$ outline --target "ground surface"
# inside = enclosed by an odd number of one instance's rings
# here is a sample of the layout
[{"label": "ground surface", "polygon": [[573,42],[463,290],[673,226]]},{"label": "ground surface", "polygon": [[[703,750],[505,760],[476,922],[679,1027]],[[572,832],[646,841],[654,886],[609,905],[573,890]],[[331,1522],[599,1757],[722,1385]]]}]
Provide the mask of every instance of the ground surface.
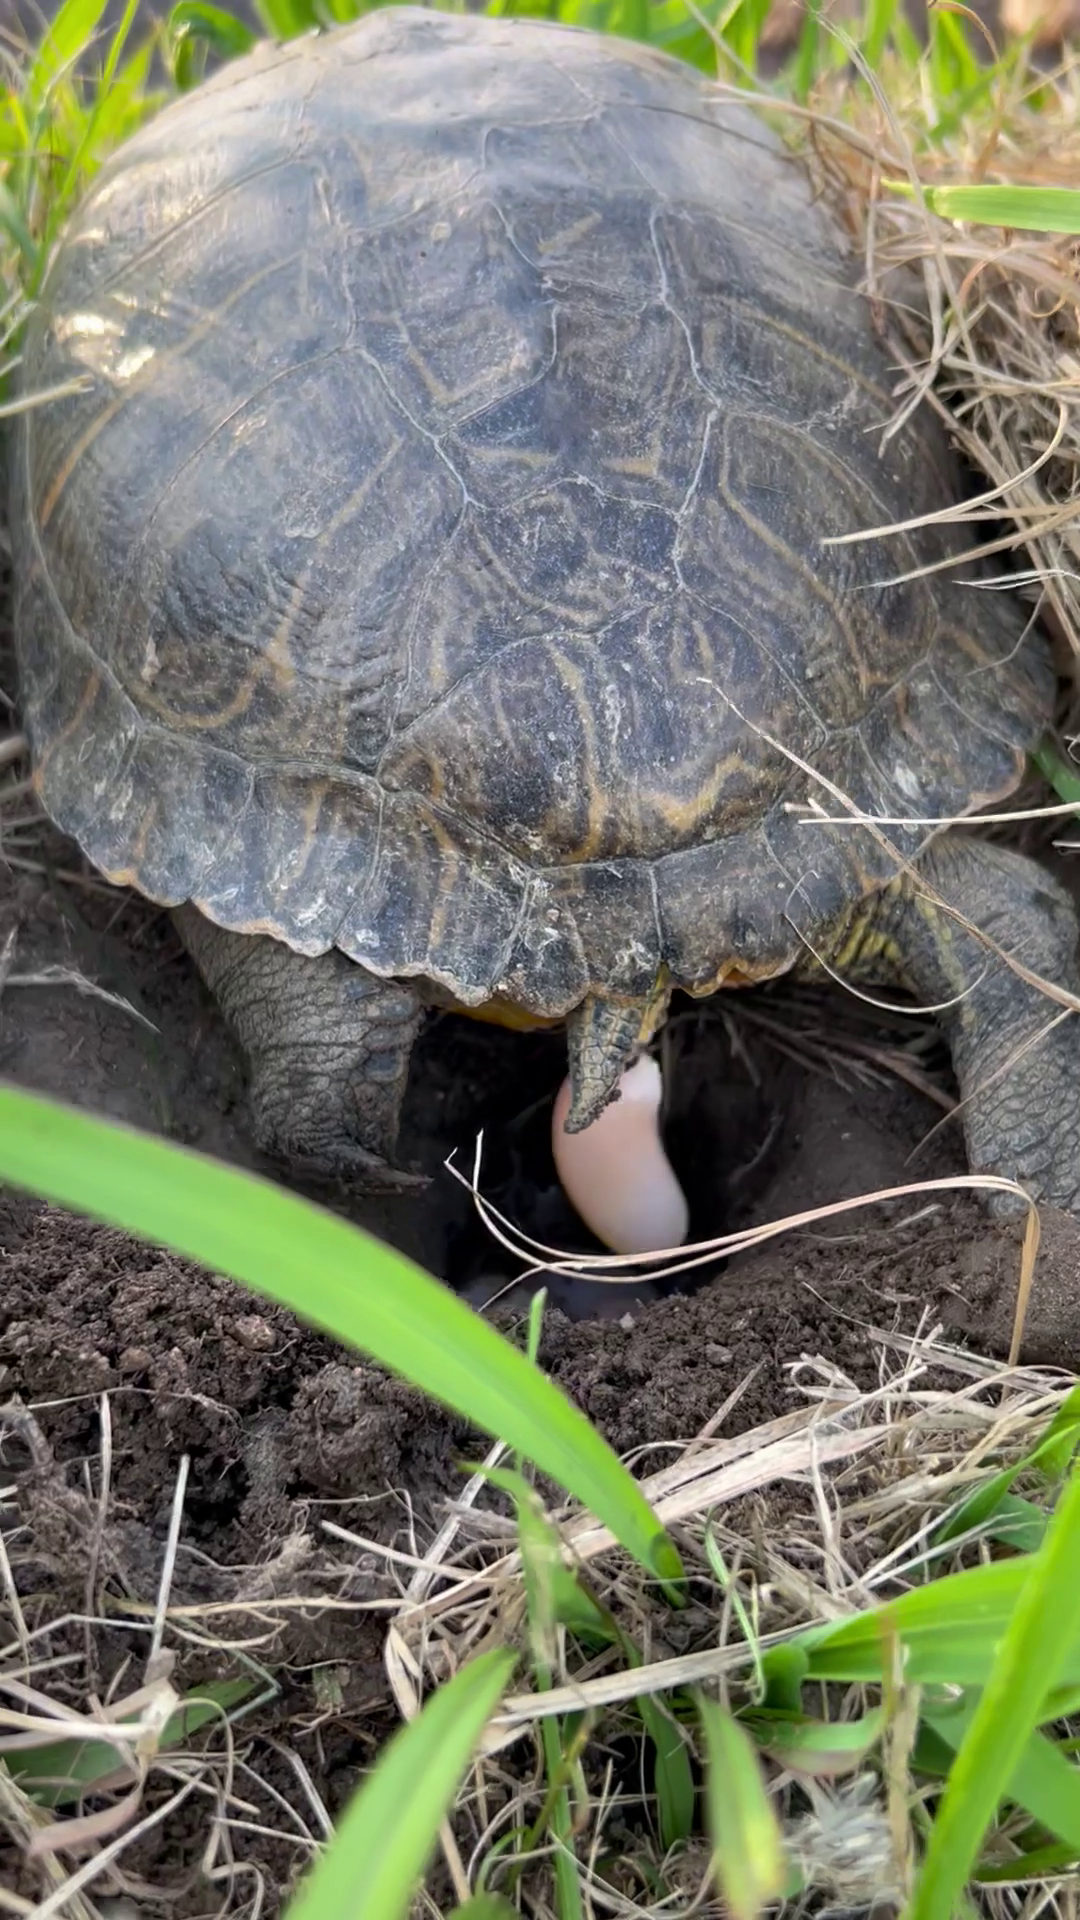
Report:
[{"label": "ground surface", "polygon": [[[281,1690],[254,1718],[244,1763],[253,1824],[281,1826],[271,1794],[290,1788],[276,1742],[287,1738],[332,1810],[394,1719],[381,1658],[384,1613],[396,1580],[376,1558],[327,1537],[325,1519],[406,1551],[423,1550],[479,1443],[464,1426],[227,1282],[27,1199],[9,1195],[0,1205],[0,1397],[8,1406],[2,1462],[15,1578],[38,1653],[86,1656],[85,1628],[50,1626],[60,1616],[153,1604],[181,1456],[191,1461],[171,1602],[197,1609],[237,1600],[238,1612],[207,1615],[208,1637],[253,1640]],[[698,1432],[734,1396],[719,1431],[736,1433],[798,1403],[787,1369],[804,1356],[822,1356],[863,1387],[875,1384],[867,1327],[915,1329],[924,1313],[998,1351],[1008,1343],[1018,1267],[1017,1229],[990,1222],[972,1201],[950,1197],[847,1215],[710,1270],[694,1295],[664,1297],[655,1289],[562,1289],[545,1334],[543,1361],[620,1452],[665,1448]],[[63,844],[16,825],[4,838],[9,858],[49,869],[10,868],[0,909],[0,940],[14,936],[0,1008],[0,1072],[12,1079],[252,1166],[241,1061],[165,920],[123,897],[58,878],[79,865]],[[696,1227],[709,1232],[961,1166],[952,1124],[909,1164],[910,1153],[943,1111],[883,1067],[867,1082],[867,1046],[940,1089],[948,1084],[943,1060],[922,1028],[877,1030],[842,1001],[792,1005],[765,994],[742,1002],[730,1017],[685,1013],[673,1029],[670,1145],[693,1196]],[[421,1197],[350,1208],[347,1195],[322,1196],[451,1278],[477,1302],[511,1282],[517,1270],[474,1221],[469,1197],[440,1166],[451,1146],[468,1165],[478,1124],[489,1130],[485,1186],[530,1229],[563,1241],[574,1229],[551,1184],[546,1111],[564,1064],[558,1040],[515,1037],[443,1017],[424,1034],[410,1088],[404,1151],[435,1176]],[[1047,1220],[1026,1354],[1080,1367],[1078,1235],[1069,1221]],[[198,1870],[207,1816],[184,1809],[137,1849],[134,1864],[193,1914],[221,1906]],[[233,1834],[234,1861],[255,1861],[271,1901],[308,1854],[302,1843]],[[72,1687],[121,1685],[132,1634],[101,1626],[92,1633],[94,1674],[79,1665]],[[775,1049],[762,1021],[799,1033],[796,1051],[820,1049],[834,1064],[799,1064]],[[222,1667],[199,1632],[181,1662],[181,1677],[202,1682]],[[109,1491],[102,1523],[103,1398],[108,1404]],[[300,1610],[293,1601],[329,1593],[349,1611]],[[123,999],[123,1007],[86,992],[87,982]],[[233,1903],[244,1909],[251,1889],[239,1878]],[[58,985],[40,982],[57,965],[68,972]],[[516,1294],[499,1311],[513,1327]]]}]

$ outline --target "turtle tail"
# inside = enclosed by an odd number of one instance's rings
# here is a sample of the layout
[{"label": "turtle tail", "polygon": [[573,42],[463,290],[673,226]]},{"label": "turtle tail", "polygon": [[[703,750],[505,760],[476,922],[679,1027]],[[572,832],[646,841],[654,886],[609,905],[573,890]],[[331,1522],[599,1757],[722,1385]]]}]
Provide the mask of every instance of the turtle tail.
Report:
[{"label": "turtle tail", "polygon": [[642,1046],[649,1041],[665,1014],[668,995],[667,991],[642,1000],[623,1000],[590,995],[566,1018],[571,1100],[565,1123],[565,1132],[572,1134],[585,1130],[611,1102],[618,1098],[620,1078]]}]

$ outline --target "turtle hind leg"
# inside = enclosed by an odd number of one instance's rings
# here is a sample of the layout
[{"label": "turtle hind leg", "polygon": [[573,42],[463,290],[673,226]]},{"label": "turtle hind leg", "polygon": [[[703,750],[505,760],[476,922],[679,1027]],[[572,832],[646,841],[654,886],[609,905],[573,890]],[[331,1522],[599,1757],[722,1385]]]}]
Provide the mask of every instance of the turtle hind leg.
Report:
[{"label": "turtle hind leg", "polygon": [[271,938],[223,931],[189,905],[173,915],[183,941],[242,1046],[250,1066],[253,1126],[260,1149],[298,1172],[343,1179],[358,1191],[383,1191],[415,1184],[415,1178],[391,1165],[411,1053],[424,1009],[410,984],[381,980],[336,951],[310,959]]},{"label": "turtle hind leg", "polygon": [[[834,931],[822,957],[849,981],[905,987],[934,1012],[951,1051],[962,1100],[961,1116],[971,1169],[1017,1179],[1035,1199],[1080,1214],[1080,1026],[1077,1015],[1029,984],[956,919],[957,912],[1032,973],[1080,998],[1076,911],[1063,889],[1035,862],[1007,848],[959,832],[940,836],[921,857],[917,868],[928,890],[906,873]],[[1010,1196],[993,1196],[995,1210],[1012,1211]],[[950,914],[935,904],[934,894],[956,911]]]}]

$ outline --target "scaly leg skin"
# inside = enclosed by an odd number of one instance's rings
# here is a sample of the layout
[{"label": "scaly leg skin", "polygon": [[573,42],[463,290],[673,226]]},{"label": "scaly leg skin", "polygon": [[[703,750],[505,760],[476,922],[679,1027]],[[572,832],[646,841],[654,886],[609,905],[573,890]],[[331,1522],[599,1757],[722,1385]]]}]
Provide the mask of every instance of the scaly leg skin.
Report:
[{"label": "scaly leg skin", "polygon": [[[822,956],[842,977],[867,985],[902,986],[929,1007],[954,1002],[935,1015],[949,1045],[963,1103],[961,1114],[971,1170],[1017,1179],[1036,1200],[1080,1214],[1080,1025],[1074,1013],[1043,1032],[1064,1009],[1025,981],[931,899],[911,876],[903,875],[838,928]],[[956,833],[938,837],[920,859],[918,870],[933,891],[1032,972],[1072,994],[1080,995],[1076,912],[1066,893],[1036,863],[1004,847]],[[990,1200],[995,1212],[1012,1212],[1023,1204],[1004,1194]]]},{"label": "scaly leg skin", "polygon": [[335,951],[316,958],[303,957],[273,938],[222,931],[190,905],[175,910],[173,918],[189,951],[250,1061],[253,1122],[260,1149],[296,1170],[347,1181],[356,1191],[390,1191],[425,1183],[391,1165],[412,1047],[424,1012],[419,996],[408,983],[381,980]]}]

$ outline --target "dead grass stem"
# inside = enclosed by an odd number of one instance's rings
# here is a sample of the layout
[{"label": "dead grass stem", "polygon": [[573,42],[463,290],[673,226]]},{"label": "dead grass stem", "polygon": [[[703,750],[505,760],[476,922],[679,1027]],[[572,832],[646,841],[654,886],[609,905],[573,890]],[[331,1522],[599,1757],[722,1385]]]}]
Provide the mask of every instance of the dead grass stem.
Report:
[{"label": "dead grass stem", "polygon": [[[978,1527],[942,1547],[935,1542],[941,1521],[987,1474],[1025,1458],[1072,1385],[1052,1370],[995,1363],[958,1351],[930,1326],[914,1338],[870,1328],[881,1378],[875,1391],[861,1391],[823,1355],[790,1365],[792,1411],[728,1439],[687,1438],[674,1462],[642,1482],[657,1514],[676,1536],[689,1569],[708,1569],[711,1537],[734,1569],[745,1614],[755,1623],[753,1644],[733,1632],[722,1593],[670,1622],[660,1638],[638,1574],[588,1514],[557,1513],[568,1561],[587,1572],[590,1588],[645,1652],[644,1665],[626,1667],[613,1649],[567,1664],[549,1692],[519,1691],[506,1700],[490,1730],[454,1828],[459,1852],[463,1830],[473,1835],[469,1875],[503,1832],[534,1817],[545,1786],[541,1767],[527,1759],[541,1719],[582,1713],[599,1755],[635,1726],[634,1700],[694,1686],[745,1697],[757,1654],[808,1625],[841,1618],[899,1593],[931,1567],[942,1574],[978,1559],[983,1544]],[[520,1556],[502,1550],[484,1522],[484,1478],[478,1473],[408,1582],[384,1644],[388,1679],[403,1717],[413,1718],[427,1694],[490,1640],[521,1632],[523,1608]],[[897,1817],[908,1836],[907,1752],[896,1749],[894,1774],[880,1786],[857,1754],[830,1779],[807,1780],[774,1765],[769,1777],[791,1852],[811,1862],[813,1886],[841,1902],[857,1905],[853,1852],[875,1841],[863,1877],[880,1894],[884,1859],[895,1857]],[[702,1865],[692,1845],[652,1864],[658,1888],[651,1900],[635,1900],[621,1884],[603,1835],[634,1796],[611,1793],[599,1774],[590,1783],[591,1846],[583,1837],[577,1849],[584,1911],[649,1915],[716,1911],[701,1878],[691,1899],[687,1882]],[[855,1720],[867,1705],[863,1690],[854,1686],[833,1704],[832,1717]],[[529,1869],[530,1912],[543,1913],[544,1860],[538,1856]],[[1053,1912],[1056,1897],[1050,1884],[1029,1891]]]},{"label": "dead grass stem", "polygon": [[[1021,561],[1020,587],[1077,662],[1080,658],[1080,240],[1071,235],[1013,232],[941,218],[929,209],[920,188],[962,181],[1005,185],[1074,186],[1080,170],[1080,57],[1074,52],[1049,74],[1002,62],[992,99],[981,113],[960,116],[945,134],[928,127],[917,73],[890,63],[871,90],[859,92],[837,76],[825,77],[802,128],[801,146],[822,194],[830,200],[865,259],[864,283],[896,363],[896,414],[882,426],[887,438],[921,395],[936,409],[967,461],[989,484],[976,497],[933,518],[962,525],[1003,528],[996,540],[973,539],[970,550],[1011,552]],[[893,190],[896,180],[914,187],[911,199]],[[850,538],[878,537],[883,529],[865,528]]]}]

